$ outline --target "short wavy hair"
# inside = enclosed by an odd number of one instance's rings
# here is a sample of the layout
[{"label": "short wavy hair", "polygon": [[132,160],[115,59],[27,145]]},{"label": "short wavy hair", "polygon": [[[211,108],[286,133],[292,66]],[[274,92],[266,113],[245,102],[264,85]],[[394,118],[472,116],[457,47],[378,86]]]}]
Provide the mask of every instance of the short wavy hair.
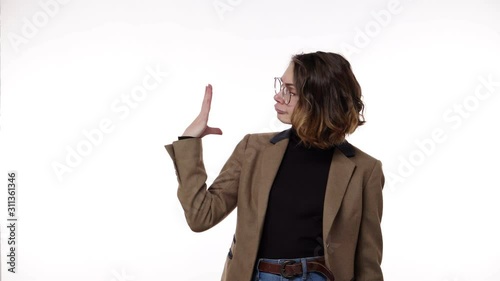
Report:
[{"label": "short wavy hair", "polygon": [[347,135],[353,133],[357,127],[365,123],[363,114],[364,108],[360,86],[351,69],[350,63],[340,54],[319,51],[314,53],[298,54],[294,55],[291,60],[294,64],[294,84],[299,98],[291,117],[292,126],[303,143],[308,147],[327,148],[342,143]]}]

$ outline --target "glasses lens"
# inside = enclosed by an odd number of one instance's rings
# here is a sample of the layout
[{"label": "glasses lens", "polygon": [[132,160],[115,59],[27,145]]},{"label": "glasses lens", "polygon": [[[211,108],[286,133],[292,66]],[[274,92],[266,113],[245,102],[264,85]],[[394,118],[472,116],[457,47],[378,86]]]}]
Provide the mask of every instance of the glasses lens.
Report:
[{"label": "glasses lens", "polygon": [[288,104],[290,103],[291,97],[289,90],[285,87],[283,91],[283,98],[285,103]]},{"label": "glasses lens", "polygon": [[274,85],[275,93],[278,94],[280,92],[281,88],[281,83],[280,78],[276,77],[275,79],[274,77]]}]

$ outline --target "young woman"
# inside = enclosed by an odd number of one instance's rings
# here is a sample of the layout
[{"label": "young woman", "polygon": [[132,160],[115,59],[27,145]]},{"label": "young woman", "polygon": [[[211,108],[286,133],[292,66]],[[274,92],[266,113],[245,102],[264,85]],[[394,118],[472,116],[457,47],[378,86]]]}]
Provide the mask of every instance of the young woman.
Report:
[{"label": "young woman", "polygon": [[275,78],[275,109],[279,120],[287,124],[291,124],[291,128],[282,132],[254,134],[247,134],[239,143],[215,180],[207,189],[205,171],[202,158],[202,137],[209,134],[222,134],[221,129],[207,126],[212,96],[212,85],[207,85],[201,112],[178,140],[165,146],[174,163],[179,184],[178,195],[188,224],[194,232],[205,231],[220,222],[237,207],[237,225],[225,263],[221,280],[234,281],[279,280],[382,281],[381,261],[382,257],[382,235],[381,231],[383,174],[381,162],[346,141],[345,136],[354,132],[356,128],[364,123],[361,89],[347,60],[335,53],[317,52],[294,55],[282,77]]}]

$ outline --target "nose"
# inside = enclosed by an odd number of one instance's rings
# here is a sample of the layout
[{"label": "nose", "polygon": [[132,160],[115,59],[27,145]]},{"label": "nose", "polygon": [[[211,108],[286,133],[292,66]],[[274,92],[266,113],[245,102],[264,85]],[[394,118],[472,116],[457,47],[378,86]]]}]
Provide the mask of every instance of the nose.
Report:
[{"label": "nose", "polygon": [[285,101],[284,100],[282,96],[280,95],[282,94],[275,94],[274,96],[274,100],[279,103],[284,104]]}]

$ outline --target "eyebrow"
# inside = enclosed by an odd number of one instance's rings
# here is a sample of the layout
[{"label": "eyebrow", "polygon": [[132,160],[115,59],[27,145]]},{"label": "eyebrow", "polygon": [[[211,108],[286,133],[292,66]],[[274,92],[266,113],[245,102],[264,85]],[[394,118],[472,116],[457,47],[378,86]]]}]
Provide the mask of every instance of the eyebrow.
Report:
[{"label": "eyebrow", "polygon": [[296,87],[292,84],[294,83],[284,83],[283,79],[281,78],[283,77],[280,77],[281,80],[285,85],[286,86],[295,88]]}]

